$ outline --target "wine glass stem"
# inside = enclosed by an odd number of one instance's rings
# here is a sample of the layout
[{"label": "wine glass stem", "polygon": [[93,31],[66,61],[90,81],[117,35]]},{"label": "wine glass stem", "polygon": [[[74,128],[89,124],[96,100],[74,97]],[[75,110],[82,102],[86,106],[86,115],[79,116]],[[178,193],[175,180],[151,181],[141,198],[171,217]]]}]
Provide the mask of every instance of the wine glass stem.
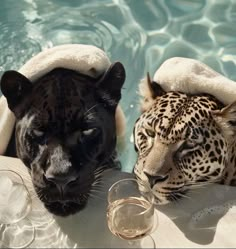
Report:
[{"label": "wine glass stem", "polygon": [[150,235],[148,235],[143,238],[135,240],[128,240],[128,246],[131,248],[153,248],[155,249],[156,247],[155,241],[154,240],[152,236]]}]

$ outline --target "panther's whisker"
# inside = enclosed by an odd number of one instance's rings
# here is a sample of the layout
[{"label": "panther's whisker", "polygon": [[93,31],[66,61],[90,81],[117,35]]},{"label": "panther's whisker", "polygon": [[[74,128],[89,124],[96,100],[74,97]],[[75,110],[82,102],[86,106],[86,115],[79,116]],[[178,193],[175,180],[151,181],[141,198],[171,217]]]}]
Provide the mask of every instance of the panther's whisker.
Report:
[{"label": "panther's whisker", "polygon": [[102,175],[102,171],[101,173],[97,174],[94,175],[94,180],[102,179],[103,173]]},{"label": "panther's whisker", "polygon": [[104,174],[105,169],[102,169],[93,173],[95,174],[93,175],[97,176],[102,175],[103,172]]},{"label": "panther's whisker", "polygon": [[97,184],[92,185],[92,189],[99,189],[97,190],[102,189],[102,184],[99,183]]},{"label": "panther's whisker", "polygon": [[99,103],[98,103],[94,105],[90,108],[84,113],[84,116],[90,111],[94,108],[98,106],[99,105],[101,104]]},{"label": "panther's whisker", "polygon": [[103,183],[101,179],[98,179],[92,183],[92,186],[100,186],[101,185],[102,187],[102,183]]},{"label": "panther's whisker", "polygon": [[98,179],[92,183],[92,188],[97,187],[101,188],[103,186],[104,182],[102,179]]},{"label": "panther's whisker", "polygon": [[102,187],[102,183],[101,185],[102,181],[97,181],[93,183],[92,186],[93,187]]},{"label": "panther's whisker", "polygon": [[92,119],[93,117],[96,113],[95,112],[91,112],[87,114],[86,117],[88,119]]},{"label": "panther's whisker", "polygon": [[91,194],[89,195],[91,198],[98,199],[103,201],[107,199],[105,198],[103,198],[97,195],[93,195],[93,193],[89,193]]},{"label": "panther's whisker", "polygon": [[106,171],[106,172],[111,170],[113,169],[109,167],[105,165],[106,166],[97,167],[99,168],[95,169],[94,173],[96,174],[97,173]]},{"label": "panther's whisker", "polygon": [[95,178],[95,179],[100,178],[102,178],[103,174],[104,171],[97,173],[94,174]]},{"label": "panther's whisker", "polygon": [[103,190],[93,188],[93,190],[92,188],[90,192],[99,193],[105,193],[105,191],[101,191]]},{"label": "panther's whisker", "polygon": [[102,181],[103,177],[102,179],[102,175],[95,175],[94,178],[94,182],[98,181]]}]

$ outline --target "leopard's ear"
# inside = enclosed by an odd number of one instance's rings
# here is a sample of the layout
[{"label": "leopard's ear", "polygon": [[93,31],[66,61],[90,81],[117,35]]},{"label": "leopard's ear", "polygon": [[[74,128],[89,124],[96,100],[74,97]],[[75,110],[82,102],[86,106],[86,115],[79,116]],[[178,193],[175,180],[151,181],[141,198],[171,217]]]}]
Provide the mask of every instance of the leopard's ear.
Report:
[{"label": "leopard's ear", "polygon": [[17,108],[26,96],[31,92],[32,88],[32,83],[24,76],[18,72],[13,70],[9,70],[11,71],[6,71],[2,76],[0,83],[2,93],[6,98],[8,103],[9,109],[13,111],[16,115],[16,112]]},{"label": "leopard's ear", "polygon": [[143,112],[150,108],[156,98],[165,94],[165,92],[160,85],[156,82],[151,80],[149,73],[147,73],[147,77],[140,82],[139,87],[139,94],[141,95],[142,99],[140,102],[141,110]]},{"label": "leopard's ear", "polygon": [[219,126],[222,130],[222,132],[230,139],[234,139],[235,141],[236,129],[236,101],[220,110],[214,111],[212,113],[213,117]]},{"label": "leopard's ear", "polygon": [[112,105],[116,106],[121,98],[121,90],[123,85],[125,81],[126,75],[125,70],[123,64],[119,62],[114,62],[116,63],[113,63],[99,80],[97,83],[97,87],[102,96],[101,97],[105,100],[107,100],[108,105]]}]

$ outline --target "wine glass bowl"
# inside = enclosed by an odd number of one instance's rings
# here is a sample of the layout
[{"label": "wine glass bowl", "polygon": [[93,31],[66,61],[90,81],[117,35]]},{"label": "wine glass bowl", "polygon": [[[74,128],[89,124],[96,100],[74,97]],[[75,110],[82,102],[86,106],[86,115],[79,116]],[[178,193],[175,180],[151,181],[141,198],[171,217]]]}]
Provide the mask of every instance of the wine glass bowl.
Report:
[{"label": "wine glass bowl", "polygon": [[31,211],[32,206],[32,202],[31,197],[29,191],[26,186],[22,177],[17,173],[11,170],[0,170],[0,247],[11,248],[24,248],[33,242],[35,233],[35,230],[31,222],[27,217]]},{"label": "wine glass bowl", "polygon": [[13,171],[9,170],[0,170],[0,224],[12,224],[17,222],[23,219],[28,215],[31,210],[31,198],[28,190],[25,185],[23,180],[20,175],[19,175]]},{"label": "wine glass bowl", "polygon": [[153,231],[154,223],[154,196],[150,188],[143,183],[138,181],[135,179],[129,178],[131,179],[126,179],[120,180],[113,184],[108,191],[108,199],[107,218],[108,226],[111,232],[122,239],[131,241],[134,240],[140,240],[151,233]]}]

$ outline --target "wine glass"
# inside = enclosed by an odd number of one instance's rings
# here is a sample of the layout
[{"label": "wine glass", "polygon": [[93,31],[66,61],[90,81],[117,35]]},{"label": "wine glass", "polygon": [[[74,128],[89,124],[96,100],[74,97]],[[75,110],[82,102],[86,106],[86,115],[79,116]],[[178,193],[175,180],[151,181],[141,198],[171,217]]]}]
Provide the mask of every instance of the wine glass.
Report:
[{"label": "wine glass", "polygon": [[154,224],[157,220],[153,203],[154,201],[154,196],[150,188],[143,183],[140,182],[135,179],[129,178],[131,179],[126,179],[120,180],[113,184],[108,191],[108,199],[107,218],[108,226],[111,232],[115,235],[124,240],[128,240],[127,247],[142,248],[155,248],[155,243],[153,239],[150,235],[154,228],[158,224]]},{"label": "wine glass", "polygon": [[24,248],[33,242],[35,235],[35,230],[31,222],[27,217],[30,213],[32,204],[30,195],[29,191],[26,186],[23,179],[19,174],[14,171],[10,170],[0,170],[0,247],[11,248]]}]

